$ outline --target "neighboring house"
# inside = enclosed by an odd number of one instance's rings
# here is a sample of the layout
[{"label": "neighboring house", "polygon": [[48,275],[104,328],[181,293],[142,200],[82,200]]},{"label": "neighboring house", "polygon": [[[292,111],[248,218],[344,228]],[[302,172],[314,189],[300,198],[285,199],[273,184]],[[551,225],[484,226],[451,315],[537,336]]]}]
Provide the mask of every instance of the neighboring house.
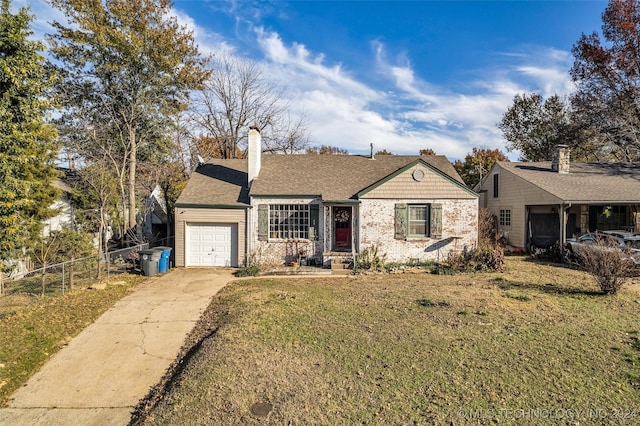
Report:
[{"label": "neighboring house", "polygon": [[71,203],[70,196],[72,192],[71,186],[62,180],[56,180],[51,183],[52,185],[60,190],[61,196],[49,207],[57,213],[54,216],[43,221],[43,226],[42,235],[46,237],[50,235],[51,232],[60,231],[64,226],[68,227],[72,226],[75,220],[75,216],[74,209]]},{"label": "neighboring house", "polygon": [[[75,220],[75,213],[70,198],[72,192],[72,188],[66,181],[70,172],[65,169],[60,169],[64,174],[61,179],[55,180],[50,184],[60,190],[60,195],[58,199],[54,201],[50,207],[56,215],[42,221],[43,226],[42,231],[42,237],[48,237],[53,232],[61,230],[64,226],[72,226]],[[13,268],[9,276],[12,278],[18,278],[24,276],[32,267],[29,257],[26,255],[24,259],[6,260],[1,260],[4,264]]]},{"label": "neighboring house", "polygon": [[533,247],[547,247],[557,242],[563,243],[569,238],[589,232],[617,229],[640,232],[640,165],[616,163],[570,163],[570,151],[566,145],[557,146],[553,162],[497,162],[483,179],[479,187],[481,194],[481,206],[488,208],[497,218],[499,232],[511,246],[529,250]]},{"label": "neighboring house", "polygon": [[449,161],[443,156],[409,156],[382,155],[375,157],[348,155],[262,155],[260,133],[252,128],[249,134],[248,159],[216,160],[197,168],[176,203],[175,215],[176,219],[176,266],[239,266],[251,261],[267,264],[287,264],[300,259],[303,263],[328,266],[333,259],[348,258],[374,246],[391,261],[404,262],[412,260],[441,259],[452,252],[475,247],[477,242],[478,195],[467,188]]},{"label": "neighboring house", "polygon": [[143,222],[144,226],[143,233],[146,238],[151,241],[161,240],[167,238],[167,225],[168,217],[166,204],[163,196],[161,187],[157,184],[151,193],[145,200],[145,213]]}]

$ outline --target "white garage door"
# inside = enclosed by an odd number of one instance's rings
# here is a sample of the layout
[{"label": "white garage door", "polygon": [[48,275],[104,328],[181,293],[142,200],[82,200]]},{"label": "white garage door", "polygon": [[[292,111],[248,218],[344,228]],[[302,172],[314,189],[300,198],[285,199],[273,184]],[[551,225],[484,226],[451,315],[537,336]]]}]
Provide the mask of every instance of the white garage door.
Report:
[{"label": "white garage door", "polygon": [[187,243],[186,266],[194,266],[198,267],[213,266],[237,266],[237,224],[189,224],[187,230]]}]

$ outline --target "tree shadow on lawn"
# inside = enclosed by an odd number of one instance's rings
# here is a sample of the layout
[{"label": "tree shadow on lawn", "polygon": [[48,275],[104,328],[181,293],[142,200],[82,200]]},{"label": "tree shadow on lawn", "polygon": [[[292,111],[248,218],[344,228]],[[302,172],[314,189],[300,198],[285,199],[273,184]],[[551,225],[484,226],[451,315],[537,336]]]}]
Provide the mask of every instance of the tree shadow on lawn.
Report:
[{"label": "tree shadow on lawn", "polygon": [[[594,296],[601,296],[605,294],[597,289],[589,289],[582,286],[578,286],[564,285],[556,283],[535,283],[504,279],[493,279],[493,283],[503,290],[516,289],[529,290],[533,290],[549,294],[571,296],[579,295]],[[528,262],[536,265],[560,269],[561,270],[581,270],[574,265],[555,263],[550,261],[537,259],[530,257],[522,258],[523,262]]]},{"label": "tree shadow on lawn", "polygon": [[[549,283],[545,284],[519,283],[514,281],[510,284],[525,289],[536,289],[550,294],[569,295],[605,296],[607,295],[599,290],[590,290],[583,287],[577,287],[565,286]],[[537,265],[560,269],[561,270],[569,270],[578,271],[591,275],[575,263],[559,263],[547,260],[538,259],[531,257],[522,258],[523,262],[528,262]],[[627,278],[628,282],[623,286],[628,289],[635,284],[640,284],[640,265],[631,271],[631,273]],[[594,282],[594,286],[598,286]]]},{"label": "tree shadow on lawn", "polygon": [[582,288],[566,286],[551,283],[543,284],[529,283],[507,280],[493,280],[492,282],[502,290],[518,289],[525,290],[533,290],[548,294],[568,296],[582,295],[591,296],[604,296],[603,292],[596,290],[590,290]]}]

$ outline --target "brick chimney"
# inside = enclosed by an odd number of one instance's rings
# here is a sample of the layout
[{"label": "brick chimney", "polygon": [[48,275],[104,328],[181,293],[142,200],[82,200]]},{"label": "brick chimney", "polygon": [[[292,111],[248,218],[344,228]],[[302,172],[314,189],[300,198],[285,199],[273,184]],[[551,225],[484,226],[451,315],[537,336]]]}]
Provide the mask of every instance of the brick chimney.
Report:
[{"label": "brick chimney", "polygon": [[261,145],[261,136],[258,128],[252,126],[249,131],[248,138],[248,149],[247,153],[248,163],[248,182],[250,187],[255,178],[257,178],[259,174],[261,166],[261,156],[262,152]]},{"label": "brick chimney", "polygon": [[556,145],[556,149],[553,156],[552,161],[552,170],[558,173],[563,174],[568,174],[570,169],[570,148],[566,145]]}]

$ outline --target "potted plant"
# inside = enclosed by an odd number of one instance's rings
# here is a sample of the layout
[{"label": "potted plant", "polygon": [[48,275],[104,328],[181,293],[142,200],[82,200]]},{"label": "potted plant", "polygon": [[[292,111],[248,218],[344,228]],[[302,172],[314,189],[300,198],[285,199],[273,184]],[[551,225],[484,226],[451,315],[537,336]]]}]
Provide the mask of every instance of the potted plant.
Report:
[{"label": "potted plant", "polygon": [[306,266],[307,258],[307,252],[306,248],[300,248],[298,251],[298,262],[301,266],[302,265]]}]

